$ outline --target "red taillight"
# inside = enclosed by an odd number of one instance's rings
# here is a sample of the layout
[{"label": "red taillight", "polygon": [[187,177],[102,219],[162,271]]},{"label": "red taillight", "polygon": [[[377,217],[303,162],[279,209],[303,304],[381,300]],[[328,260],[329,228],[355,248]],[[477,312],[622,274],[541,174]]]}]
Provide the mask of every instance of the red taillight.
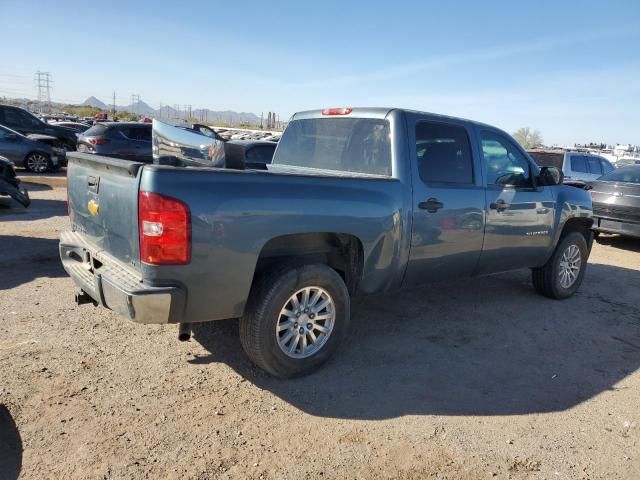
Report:
[{"label": "red taillight", "polygon": [[327,108],[322,110],[322,115],[346,115],[350,114],[353,110],[352,108]]},{"label": "red taillight", "polygon": [[591,189],[590,194],[592,199],[595,198],[596,194],[596,192],[592,190]]},{"label": "red taillight", "polygon": [[150,192],[140,191],[139,196],[139,224],[140,258],[142,262],[154,265],[178,265],[189,264],[191,257],[191,218],[189,208],[185,203],[173,198]]},{"label": "red taillight", "polygon": [[108,143],[108,139],[97,137],[99,138],[93,137],[89,137],[88,139],[87,137],[87,142],[92,145],[102,145]]}]

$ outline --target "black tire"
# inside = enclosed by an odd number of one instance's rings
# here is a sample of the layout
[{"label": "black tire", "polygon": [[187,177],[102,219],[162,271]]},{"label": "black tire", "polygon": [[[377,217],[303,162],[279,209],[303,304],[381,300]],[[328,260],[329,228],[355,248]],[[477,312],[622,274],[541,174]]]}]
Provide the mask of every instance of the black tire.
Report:
[{"label": "black tire", "polygon": [[[323,264],[313,264],[281,269],[262,276],[253,287],[244,315],[240,320],[240,339],[246,353],[253,362],[268,373],[282,379],[307,374],[314,370],[330,358],[348,331],[350,316],[350,297],[344,281],[336,271]],[[294,294],[305,287],[319,287],[329,294],[335,308],[333,327],[326,340],[315,353],[305,358],[291,358],[281,349],[276,332],[276,327],[281,317],[281,311]]]},{"label": "black tire", "polygon": [[49,155],[43,152],[32,152],[28,154],[24,161],[24,165],[27,170],[33,173],[44,173],[51,170],[53,166]]},{"label": "black tire", "polygon": [[[564,299],[572,296],[582,283],[586,269],[589,254],[589,250],[587,242],[584,236],[578,232],[571,232],[562,238],[552,256],[546,264],[542,267],[532,269],[532,279],[534,287],[539,294],[556,299]],[[573,283],[566,288],[561,285],[560,268],[563,255],[572,245],[576,246],[580,252],[581,258],[580,268],[577,277]]]}]

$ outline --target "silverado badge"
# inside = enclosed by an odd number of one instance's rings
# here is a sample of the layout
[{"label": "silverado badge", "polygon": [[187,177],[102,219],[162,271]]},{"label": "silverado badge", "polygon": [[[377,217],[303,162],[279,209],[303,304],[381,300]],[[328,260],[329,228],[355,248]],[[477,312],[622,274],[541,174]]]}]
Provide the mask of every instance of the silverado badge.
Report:
[{"label": "silverado badge", "polygon": [[94,200],[92,199],[88,202],[87,206],[89,213],[93,216],[97,216],[99,213],[99,204]]}]

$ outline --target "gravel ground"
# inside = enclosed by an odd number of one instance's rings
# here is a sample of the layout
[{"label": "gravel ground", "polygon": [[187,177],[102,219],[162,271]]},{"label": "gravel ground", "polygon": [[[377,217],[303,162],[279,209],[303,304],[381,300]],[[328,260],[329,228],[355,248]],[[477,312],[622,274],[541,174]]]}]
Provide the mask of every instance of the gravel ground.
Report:
[{"label": "gravel ground", "polygon": [[609,236],[595,244],[583,286],[575,297],[560,303],[535,295],[526,271],[448,283],[356,301],[351,335],[336,357],[315,375],[291,381],[277,381],[249,364],[240,347],[236,322],[197,325],[192,342],[176,342],[177,327],[135,325],[104,309],[73,305],[74,286],[57,261],[57,234],[68,224],[64,190],[40,187],[31,191],[33,202],[29,209],[0,207],[0,479],[76,478],[81,479],[337,478],[429,478],[640,479],[640,242]]}]

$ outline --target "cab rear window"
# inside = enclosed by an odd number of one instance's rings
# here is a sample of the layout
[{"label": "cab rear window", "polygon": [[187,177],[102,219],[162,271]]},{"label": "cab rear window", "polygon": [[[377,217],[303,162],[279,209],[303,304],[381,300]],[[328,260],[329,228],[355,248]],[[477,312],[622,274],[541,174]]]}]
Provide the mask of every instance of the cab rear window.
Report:
[{"label": "cab rear window", "polygon": [[290,123],[281,138],[273,160],[274,165],[305,167],[338,171],[390,176],[392,171],[391,164],[390,128],[387,120],[364,118],[317,118],[295,120]]}]

